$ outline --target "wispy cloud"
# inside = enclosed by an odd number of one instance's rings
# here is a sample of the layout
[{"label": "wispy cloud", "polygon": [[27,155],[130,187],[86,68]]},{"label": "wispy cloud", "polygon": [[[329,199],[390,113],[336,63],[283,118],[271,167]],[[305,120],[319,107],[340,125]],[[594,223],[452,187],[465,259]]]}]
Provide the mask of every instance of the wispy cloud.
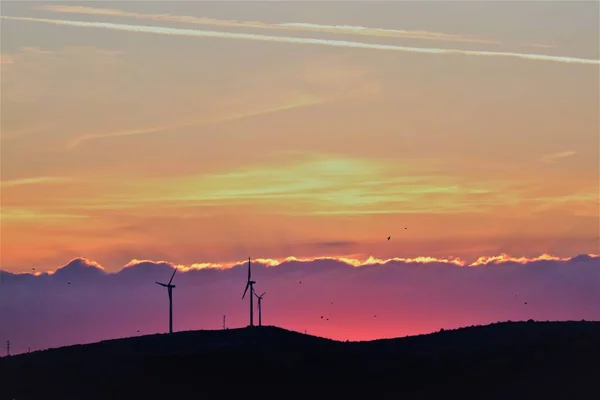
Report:
[{"label": "wispy cloud", "polygon": [[553,163],[560,159],[561,159],[575,155],[577,153],[574,151],[565,151],[563,152],[555,153],[542,156],[540,160],[541,162],[546,163]]},{"label": "wispy cloud", "polygon": [[[21,48],[8,54],[14,62],[2,69],[2,99],[6,104],[4,111],[10,107],[12,113],[5,112],[1,134],[3,138],[13,138],[24,135],[37,134],[43,131],[64,130],[66,121],[57,118],[53,107],[42,107],[38,110],[33,105],[38,103],[42,97],[56,105],[58,110],[66,111],[80,105],[86,96],[98,98],[99,93],[108,88],[107,83],[113,83],[114,72],[123,67],[122,58],[123,51],[106,49],[82,45],[67,45],[50,49],[30,46]],[[26,109],[35,110],[36,118],[26,117],[18,114]],[[86,74],[79,75],[76,71],[86,71]],[[74,104],[65,103],[74,100]],[[86,90],[80,90],[85,86]],[[45,135],[47,139],[51,135]]]},{"label": "wispy cloud", "polygon": [[[471,43],[494,44],[503,44],[498,41],[477,38],[465,35],[436,32],[421,30],[406,30],[378,28],[350,25],[327,25],[301,22],[283,23],[269,23],[256,21],[223,20],[211,18],[163,14],[145,14],[115,9],[100,8],[81,6],[57,5],[43,5],[35,8],[40,10],[58,13],[110,16],[169,22],[204,25],[212,26],[287,31],[303,31],[350,35],[369,36],[390,37],[410,39],[433,40]],[[524,44],[524,46],[550,48],[555,46],[534,44]]]},{"label": "wispy cloud", "polygon": [[[21,57],[27,57],[33,55],[51,55],[52,51],[47,50],[43,50],[37,47],[28,46],[22,48],[19,53],[15,54],[4,53],[0,55],[0,65],[2,65],[4,69],[11,69],[12,65],[17,63]],[[3,80],[5,79],[3,76]]]},{"label": "wispy cloud", "polygon": [[328,241],[324,242],[321,242],[315,243],[318,247],[329,248],[340,248],[353,246],[358,244],[358,242],[350,241]]},{"label": "wispy cloud", "polygon": [[53,123],[45,123],[43,124],[41,123],[28,128],[18,130],[14,130],[10,131],[4,129],[0,132],[0,136],[3,139],[8,139],[17,137],[21,137],[27,135],[31,135],[36,134],[47,131],[53,127]]},{"label": "wispy cloud", "polygon": [[30,177],[32,178],[27,178],[8,180],[4,180],[0,182],[0,185],[2,188],[9,187],[25,185],[42,184],[47,184],[62,183],[71,181],[73,179],[66,177]]},{"label": "wispy cloud", "polygon": [[398,46],[350,41],[263,35],[244,33],[227,32],[187,29],[178,29],[166,27],[138,25],[132,25],[98,22],[72,21],[36,18],[2,16],[3,19],[45,23],[57,25],[105,29],[141,33],[146,33],[177,36],[204,37],[284,43],[339,47],[425,54],[506,57],[529,60],[563,63],[596,65],[600,65],[600,60],[537,54],[451,49]]},{"label": "wispy cloud", "polygon": [[12,64],[14,63],[14,59],[9,55],[5,54],[1,54],[3,55],[0,55],[0,64],[3,65],[7,65]]},{"label": "wispy cloud", "polygon": [[48,212],[40,210],[17,207],[2,207],[2,212],[0,215],[0,219],[3,222],[12,222],[10,221],[18,222],[29,221],[39,223],[43,221],[51,220],[87,218],[87,215],[78,214],[62,213]]},{"label": "wispy cloud", "polygon": [[103,186],[94,196],[76,194],[55,204],[58,210],[81,210],[100,213],[137,209],[136,214],[148,217],[157,213],[168,218],[178,215],[211,214],[215,209],[232,210],[245,207],[255,213],[277,217],[316,216],[343,216],[433,214],[437,215],[482,214],[503,210],[514,215],[526,215],[548,209],[569,209],[569,213],[585,213],[582,215],[597,215],[593,211],[597,206],[597,195],[592,188],[573,188],[567,197],[558,188],[555,192],[541,191],[534,177],[521,176],[518,180],[511,175],[491,176],[485,180],[467,175],[447,171],[443,163],[425,164],[412,161],[406,164],[381,160],[345,157],[332,154],[296,154],[281,153],[264,162],[220,172],[138,180],[122,185]]},{"label": "wispy cloud", "polygon": [[155,127],[152,127],[111,132],[86,135],[80,136],[70,141],[67,145],[67,149],[73,149],[88,141],[102,139],[126,136],[141,135],[171,131],[195,126],[215,124],[229,122],[251,117],[260,116],[287,110],[313,106],[324,102],[326,100],[315,97],[307,96],[301,96],[286,103],[276,106],[270,107],[219,117],[202,119],[185,123]]},{"label": "wispy cloud", "polygon": [[268,207],[269,213],[293,215],[399,213],[427,212],[432,213],[449,213],[464,212],[476,208],[480,211],[511,202],[513,197],[521,195],[513,190],[507,190],[507,182],[474,183],[462,178],[450,176],[438,170],[378,162],[373,160],[355,159],[331,155],[315,155],[308,157],[287,159],[272,163],[245,167],[243,170],[173,178],[149,179],[133,183],[117,194],[109,194],[79,200],[73,199],[72,208],[95,209],[127,209],[133,207],[150,207],[158,205],[177,207],[208,207],[218,205],[224,207],[251,204],[255,207]]}]

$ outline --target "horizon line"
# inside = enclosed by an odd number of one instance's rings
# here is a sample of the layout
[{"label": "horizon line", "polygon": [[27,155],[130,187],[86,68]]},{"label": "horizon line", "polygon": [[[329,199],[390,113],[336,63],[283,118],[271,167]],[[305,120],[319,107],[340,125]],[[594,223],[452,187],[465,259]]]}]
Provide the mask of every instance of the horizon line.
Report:
[{"label": "horizon line", "polygon": [[188,334],[194,332],[213,332],[230,331],[252,329],[278,329],[292,333],[331,341],[341,343],[365,343],[383,340],[399,340],[432,335],[448,332],[452,332],[467,329],[483,328],[499,324],[520,324],[539,323],[543,324],[562,323],[600,323],[600,320],[588,320],[584,319],[578,320],[573,319],[555,320],[537,320],[530,318],[531,319],[511,320],[503,320],[475,325],[462,325],[457,327],[447,328],[441,328],[424,333],[410,334],[402,336],[387,336],[364,340],[343,340],[330,337],[313,334],[309,330],[301,331],[277,325],[265,325],[243,326],[212,329],[194,329],[174,331],[173,333],[163,332],[156,332],[131,336],[117,337],[90,342],[76,343],[54,347],[49,347],[14,353],[7,355],[0,355],[0,359],[7,358],[51,350],[57,350],[77,346],[93,345],[95,344],[113,341],[135,339],[152,336],[164,336],[171,337],[178,334]]}]

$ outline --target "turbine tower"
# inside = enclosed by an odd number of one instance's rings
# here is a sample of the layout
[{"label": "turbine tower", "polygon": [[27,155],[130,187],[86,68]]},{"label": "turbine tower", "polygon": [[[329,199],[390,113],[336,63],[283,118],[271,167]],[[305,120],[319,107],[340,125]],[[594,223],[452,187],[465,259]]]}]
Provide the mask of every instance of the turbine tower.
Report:
[{"label": "turbine tower", "polygon": [[257,305],[258,311],[258,326],[262,326],[262,299],[266,292],[265,292],[259,296],[255,293],[253,294],[257,297],[258,303],[258,307]]},{"label": "turbine tower", "polygon": [[250,293],[249,297],[250,301],[250,327],[254,327],[253,314],[253,299],[254,289],[253,285],[257,282],[251,280],[251,261],[249,257],[248,262],[248,275],[247,282],[242,298],[243,300],[245,296],[249,288],[250,288]]},{"label": "turbine tower", "polygon": [[156,282],[157,284],[167,288],[169,300],[169,334],[173,334],[173,317],[172,296],[172,289],[176,287],[176,286],[171,284],[173,280],[175,274],[177,270],[177,266],[174,271],[168,284],[160,283],[161,282]]}]

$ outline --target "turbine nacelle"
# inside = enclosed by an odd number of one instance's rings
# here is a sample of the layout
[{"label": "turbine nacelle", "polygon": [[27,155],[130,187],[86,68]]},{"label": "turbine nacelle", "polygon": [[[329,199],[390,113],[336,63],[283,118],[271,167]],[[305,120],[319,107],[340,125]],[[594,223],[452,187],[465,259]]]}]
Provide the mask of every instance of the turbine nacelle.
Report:
[{"label": "turbine nacelle", "polygon": [[[249,287],[250,288],[253,287],[253,285],[257,282],[253,281],[248,281],[243,294],[242,299],[244,299]],[[254,293],[254,289],[252,288],[252,293]]]},{"label": "turbine nacelle", "polygon": [[267,293],[265,292],[264,292],[260,295],[259,296],[256,292],[252,293],[257,297],[257,305],[259,321],[258,325],[261,326],[262,326],[262,302],[263,296]]},{"label": "turbine nacelle", "polygon": [[250,294],[249,298],[250,304],[250,325],[248,326],[254,326],[253,319],[253,295],[255,295],[254,287],[253,286],[256,282],[252,280],[251,269],[251,260],[252,259],[248,258],[248,268],[247,281],[244,292],[243,291],[242,299],[244,299],[249,288],[250,290]]}]

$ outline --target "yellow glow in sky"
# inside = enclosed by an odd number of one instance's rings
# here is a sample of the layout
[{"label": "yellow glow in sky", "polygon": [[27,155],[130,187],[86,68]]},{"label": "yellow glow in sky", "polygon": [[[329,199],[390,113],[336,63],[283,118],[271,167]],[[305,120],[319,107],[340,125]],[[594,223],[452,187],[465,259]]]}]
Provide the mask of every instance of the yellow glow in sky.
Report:
[{"label": "yellow glow in sky", "polygon": [[[491,4],[489,10],[473,5],[444,5],[438,14],[402,2],[376,4],[360,15],[340,5],[333,14],[325,3],[299,3],[288,9],[276,4],[261,10],[223,4],[213,10],[198,2],[193,8],[165,2],[115,3],[104,9],[87,4],[37,5],[22,2],[3,5],[1,145],[2,157],[2,265],[9,270],[20,270],[35,260],[58,265],[75,256],[96,259],[110,268],[133,259],[159,257],[183,264],[216,263],[252,257],[275,258],[365,254],[378,258],[459,256],[472,261],[492,253],[534,257],[546,253],[561,257],[599,252],[599,73],[596,3],[550,2]],[[509,30],[502,15],[546,15],[545,21],[517,22]],[[346,248],[332,250],[326,243],[347,243]],[[390,235],[400,238],[392,245],[380,241]]]}]

